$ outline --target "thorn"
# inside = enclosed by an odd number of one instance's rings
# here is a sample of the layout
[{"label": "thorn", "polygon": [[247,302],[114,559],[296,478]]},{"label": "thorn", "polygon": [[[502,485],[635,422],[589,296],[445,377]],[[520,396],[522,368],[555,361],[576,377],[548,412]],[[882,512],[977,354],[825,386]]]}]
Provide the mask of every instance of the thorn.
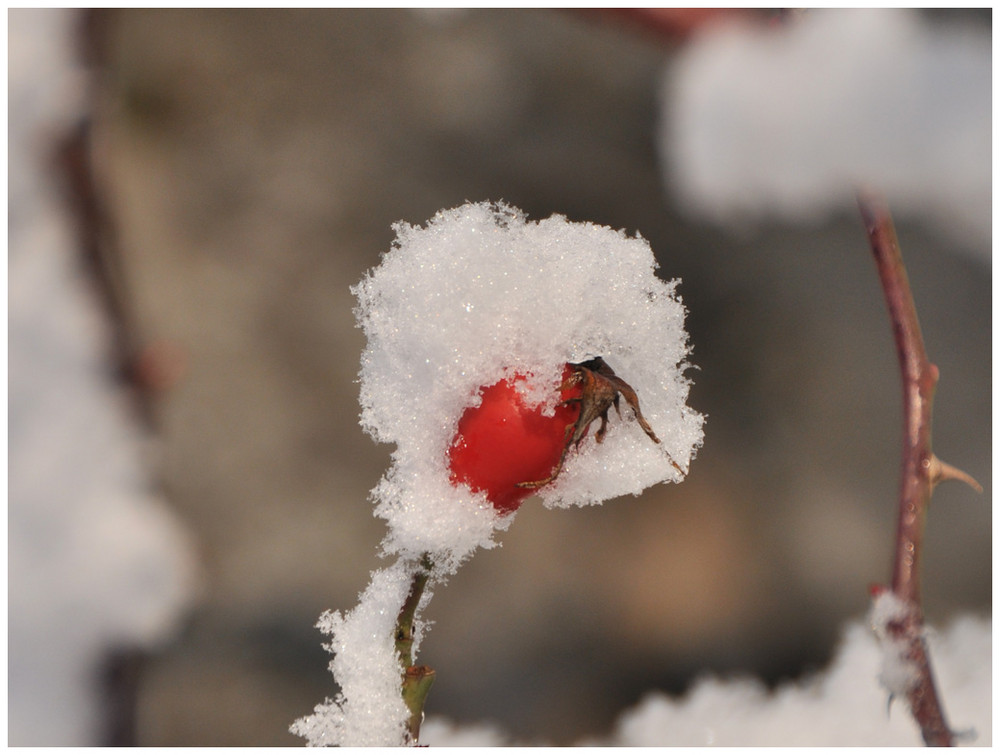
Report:
[{"label": "thorn", "polygon": [[964,482],[979,493],[983,493],[983,488],[975,479],[965,472],[942,461],[936,456],[932,454],[930,458],[928,470],[928,475],[932,490],[941,482],[947,480],[956,480]]},{"label": "thorn", "polygon": [[892,705],[895,699],[895,693],[889,691],[887,702],[886,713],[887,719],[891,717],[891,713]]}]

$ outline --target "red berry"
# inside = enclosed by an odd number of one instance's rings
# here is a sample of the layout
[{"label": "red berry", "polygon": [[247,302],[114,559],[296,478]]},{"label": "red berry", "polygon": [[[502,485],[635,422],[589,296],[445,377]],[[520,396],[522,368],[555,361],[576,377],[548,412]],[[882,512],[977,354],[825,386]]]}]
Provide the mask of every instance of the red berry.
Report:
[{"label": "red berry", "polygon": [[[485,492],[495,509],[502,514],[508,514],[516,510],[527,497],[536,491],[531,487],[519,487],[519,483],[526,483],[548,478],[559,463],[568,441],[567,428],[573,426],[580,413],[580,402],[562,403],[568,399],[581,397],[581,388],[576,384],[560,389],[560,401],[550,416],[544,416],[544,406],[528,407],[515,384],[526,379],[523,375],[516,375],[512,381],[504,380],[481,389],[482,403],[466,410],[459,422],[457,432],[449,452],[449,461],[452,481],[466,483],[472,490]],[[564,374],[564,381],[571,373],[568,365]]]}]

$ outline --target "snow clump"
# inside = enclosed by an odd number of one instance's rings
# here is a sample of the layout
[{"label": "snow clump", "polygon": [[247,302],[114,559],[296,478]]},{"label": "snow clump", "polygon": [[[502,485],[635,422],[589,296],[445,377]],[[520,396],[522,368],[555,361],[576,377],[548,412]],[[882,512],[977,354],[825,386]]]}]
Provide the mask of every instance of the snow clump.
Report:
[{"label": "snow clump", "polygon": [[907,694],[919,680],[919,668],[909,656],[910,647],[906,637],[901,637],[892,631],[892,626],[902,626],[912,620],[913,607],[890,590],[882,590],[873,600],[870,616],[872,629],[882,648],[882,667],[879,678],[881,684],[889,693],[891,697],[905,698]]},{"label": "snow clump", "polygon": [[358,297],[357,318],[368,339],[361,370],[362,425],[377,441],[396,444],[391,468],[373,493],[377,515],[389,522],[385,552],[416,558],[432,552],[435,563],[451,571],[478,547],[492,547],[492,531],[505,528],[510,520],[497,515],[484,494],[451,483],[446,458],[463,411],[479,402],[479,390],[515,373],[534,375],[537,385],[558,387],[564,364],[600,356],[637,391],[644,415],[663,442],[655,446],[633,421],[611,422],[603,445],[587,440],[569,457],[558,479],[538,492],[547,507],[594,504],[683,477],[670,460],[686,469],[702,437],[702,416],[685,406],[690,383],[683,374],[689,347],[684,327],[685,310],[676,292],[677,281],[664,281],[654,274],[657,264],[646,239],[589,223],[575,223],[557,215],[535,223],[511,206],[481,202],[439,212],[425,227],[396,223],[397,242],[353,290]]},{"label": "snow clump", "polygon": [[[654,692],[621,717],[614,737],[607,744],[618,746],[680,746],[779,747],[884,746],[913,747],[921,745],[919,728],[906,711],[887,711],[885,694],[872,678],[884,650],[865,622],[855,620],[846,625],[837,653],[826,670],[805,679],[784,683],[771,692],[758,679],[703,677],[681,700]],[[991,665],[992,623],[988,617],[962,616],[939,632],[930,632],[928,639],[943,702],[958,724],[961,744],[992,745]],[[437,746],[443,742],[427,740]]]},{"label": "snow clump", "polygon": [[[784,682],[771,690],[759,679],[743,675],[726,678],[713,674],[700,677],[682,697],[651,690],[634,707],[624,712],[609,737],[589,737],[575,744],[582,747],[682,747],[705,746],[738,747],[818,747],[879,746],[916,747],[922,743],[918,726],[905,711],[887,711],[885,693],[873,679],[882,650],[869,622],[855,618],[844,626],[835,655],[827,667],[807,677]],[[992,743],[992,623],[990,618],[963,614],[938,631],[931,629],[927,638],[944,704],[958,726],[959,744],[989,747]],[[421,743],[431,747],[538,746],[538,742],[516,741],[493,723],[461,724],[430,716],[421,729]]]},{"label": "snow clump", "polygon": [[932,221],[970,251],[989,259],[992,233],[991,114],[991,42],[989,28],[930,22],[914,9],[841,9],[809,10],[779,29],[727,24],[701,35],[680,51],[664,82],[661,136],[665,175],[679,200],[693,213],[724,223],[777,218],[794,222],[817,222],[844,210],[853,212],[857,185],[871,184],[890,197],[901,214]]},{"label": "snow clump", "polygon": [[326,612],[316,626],[335,639],[325,647],[335,655],[329,667],[342,688],[335,701],[328,700],[317,706],[313,714],[298,720],[291,726],[291,732],[303,737],[313,746],[382,746],[402,743],[407,712],[400,693],[401,668],[396,654],[393,633],[396,618],[407,593],[410,574],[401,560],[388,569],[376,571],[358,606],[345,617],[339,612]]}]

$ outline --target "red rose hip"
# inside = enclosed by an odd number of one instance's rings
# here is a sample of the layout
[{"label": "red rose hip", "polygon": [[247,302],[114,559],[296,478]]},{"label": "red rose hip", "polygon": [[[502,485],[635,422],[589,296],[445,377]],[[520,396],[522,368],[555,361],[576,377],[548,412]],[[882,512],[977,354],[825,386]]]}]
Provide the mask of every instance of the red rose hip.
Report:
[{"label": "red rose hip", "polygon": [[523,484],[550,477],[562,458],[567,445],[568,431],[575,423],[580,413],[580,402],[571,400],[581,397],[580,386],[568,380],[572,370],[567,366],[560,392],[560,401],[550,416],[543,415],[544,405],[529,407],[515,384],[527,379],[517,374],[513,380],[504,380],[481,389],[482,400],[481,405],[467,409],[459,421],[457,432],[449,452],[449,464],[452,481],[466,483],[472,490],[484,492],[499,513],[508,514],[516,510],[526,498],[534,492],[534,487]]},{"label": "red rose hip", "polygon": [[[551,416],[544,415],[544,406],[528,407],[515,384],[526,379],[522,374],[481,389],[482,401],[479,406],[467,409],[459,421],[457,433],[448,452],[452,481],[467,483],[474,491],[483,491],[501,514],[513,513],[533,490],[554,481],[561,471],[567,452],[583,440],[592,422],[600,418],[600,426],[594,436],[596,443],[602,443],[606,432],[609,408],[619,411],[619,397],[624,397],[640,427],[655,444],[661,442],[642,415],[635,390],[617,375],[600,356],[583,362],[566,364],[558,391],[559,399]],[[682,468],[671,458],[672,465],[683,474]]]}]

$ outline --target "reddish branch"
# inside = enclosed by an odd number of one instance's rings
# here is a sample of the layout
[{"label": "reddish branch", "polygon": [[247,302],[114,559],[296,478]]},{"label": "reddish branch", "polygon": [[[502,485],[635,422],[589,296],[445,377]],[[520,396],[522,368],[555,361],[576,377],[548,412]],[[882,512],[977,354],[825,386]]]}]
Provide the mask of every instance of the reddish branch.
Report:
[{"label": "reddish branch", "polygon": [[955,737],[947,724],[935,686],[923,633],[923,616],[920,596],[919,567],[927,509],[934,486],[946,479],[959,479],[981,491],[981,487],[969,475],[940,461],[931,451],[931,430],[933,395],[938,378],[938,368],[928,360],[907,276],[890,214],[882,198],[860,193],[858,203],[870,241],[888,308],[902,374],[904,434],[898,526],[891,590],[911,608],[905,621],[893,623],[888,629],[895,638],[908,646],[908,658],[917,670],[917,678],[907,692],[908,701],[926,744],[932,746],[952,746]]},{"label": "reddish branch", "polygon": [[671,44],[683,44],[708,29],[725,23],[739,23],[756,26],[780,26],[793,16],[792,10],[777,8],[719,8],[715,7],[683,8],[644,7],[640,8],[615,8],[575,9],[574,13],[597,23],[617,24],[644,34],[651,39]]}]

